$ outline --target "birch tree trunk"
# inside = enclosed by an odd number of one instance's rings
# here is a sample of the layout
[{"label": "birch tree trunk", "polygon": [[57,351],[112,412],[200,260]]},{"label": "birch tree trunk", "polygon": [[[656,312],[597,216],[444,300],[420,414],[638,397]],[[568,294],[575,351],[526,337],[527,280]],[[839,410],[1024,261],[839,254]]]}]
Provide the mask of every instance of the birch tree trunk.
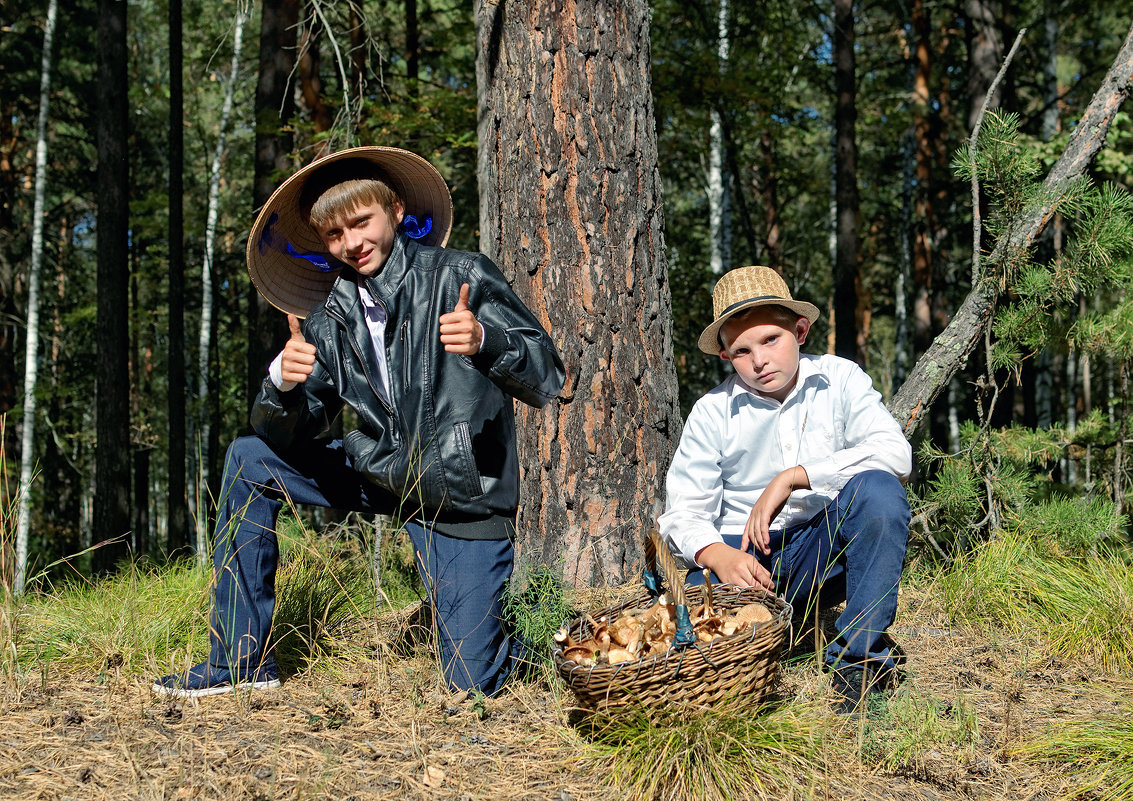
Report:
[{"label": "birch tree trunk", "polygon": [[[236,13],[232,58],[222,106],[217,139],[210,170],[202,269],[201,312],[197,353],[197,376],[198,422],[195,440],[200,440],[202,449],[210,440],[210,426],[207,408],[209,389],[209,357],[212,343],[213,321],[213,289],[215,244],[218,215],[221,169],[226,149],[228,123],[231,113],[238,76],[244,25],[247,13],[242,9]],[[210,552],[208,541],[208,515],[197,509],[197,557],[202,563],[208,560]],[[202,488],[209,485],[209,467],[212,463],[211,454],[202,452],[197,472]],[[204,493],[198,489],[197,497],[204,498]]]},{"label": "birch tree trunk", "polygon": [[[708,185],[710,268],[714,275],[721,275],[730,268],[730,241],[728,177],[725,170],[726,158],[725,141],[720,109],[716,106],[710,111],[711,123],[710,127]],[[717,41],[718,71],[721,75],[725,73],[729,56],[728,19],[728,0],[719,0],[717,19]]]},{"label": "birch tree trunk", "polygon": [[30,490],[34,468],[34,439],[39,333],[39,289],[43,250],[43,231],[46,188],[47,148],[47,123],[49,106],[52,54],[57,15],[57,0],[49,0],[44,32],[44,41],[41,59],[41,74],[35,166],[32,238],[28,282],[27,321],[22,432],[21,441],[21,464],[13,593],[19,594],[23,592],[26,579],[30,517]]},{"label": "birch tree trunk", "polygon": [[501,266],[516,291],[546,326],[562,355],[569,375],[561,396],[540,411],[517,404],[521,481],[518,556],[525,563],[560,565],[566,580],[578,584],[621,583],[639,567],[643,540],[664,506],[660,488],[681,426],[671,340],[671,303],[663,248],[661,190],[650,84],[649,11],[645,0],[601,0],[585,3],[509,3],[476,0],[481,249]]},{"label": "birch tree trunk", "polygon": [[[1063,154],[1052,168],[1044,182],[1050,201],[1020,215],[997,241],[989,261],[996,262],[1005,251],[1020,251],[1030,248],[1054,214],[1055,204],[1074,180],[1082,175],[1104,144],[1110,125],[1133,85],[1133,28],[1131,28],[1105,78],[1078,122]],[[890,404],[890,409],[908,437],[913,433],[940,392],[961,368],[989,325],[999,291],[998,282],[982,280],[973,288],[948,325],[922,356]]]}]

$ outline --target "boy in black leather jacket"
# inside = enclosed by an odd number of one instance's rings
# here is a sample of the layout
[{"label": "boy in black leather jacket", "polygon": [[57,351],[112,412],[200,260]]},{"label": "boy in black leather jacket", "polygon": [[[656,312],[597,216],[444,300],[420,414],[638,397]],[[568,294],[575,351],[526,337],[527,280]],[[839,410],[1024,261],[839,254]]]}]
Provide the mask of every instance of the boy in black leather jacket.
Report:
[{"label": "boy in black leather jacket", "polygon": [[[500,622],[500,596],[511,574],[518,477],[512,398],[540,407],[561,391],[565,368],[544,328],[512,291],[497,267],[483,255],[443,249],[451,224],[451,198],[443,179],[427,161],[400,148],[364,147],[335,153],[298,171],[271,196],[252,229],[247,251],[250,276],[262,295],[287,314],[292,337],[270,368],[251,415],[255,436],[238,438],[229,448],[216,532],[216,585],[207,662],[157,680],[152,689],[159,694],[190,697],[279,685],[268,638],[274,606],[274,576],[278,555],[274,525],[285,495],[294,502],[395,515],[411,535],[420,573],[434,607],[444,676],[452,688],[498,693],[510,667],[510,638]],[[354,410],[358,426],[338,441],[326,433],[346,404]]]}]

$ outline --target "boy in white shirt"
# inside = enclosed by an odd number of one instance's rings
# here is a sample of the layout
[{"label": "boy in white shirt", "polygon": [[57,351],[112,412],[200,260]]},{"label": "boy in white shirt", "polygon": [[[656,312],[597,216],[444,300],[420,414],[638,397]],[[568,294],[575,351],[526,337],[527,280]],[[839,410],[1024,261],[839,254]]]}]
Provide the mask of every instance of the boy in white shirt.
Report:
[{"label": "boy in white shirt", "polygon": [[831,355],[800,355],[800,348],[819,312],[814,305],[793,299],[783,279],[769,267],[743,267],[725,274],[713,289],[714,320],[699,337],[699,348],[732,363],[736,373],[700,399],[690,414],[666,479],[667,505],[659,526],[670,547],[691,566],[710,569],[717,580],[744,586],[762,586],[784,596],[800,612],[817,604],[820,589],[822,606],[847,602],[836,623],[839,635],[828,647],[823,658],[849,711],[867,694],[892,684],[896,665],[885,631],[893,622],[908,533],[909,507],[902,483],[911,473],[911,448],[864,371],[853,362]]}]

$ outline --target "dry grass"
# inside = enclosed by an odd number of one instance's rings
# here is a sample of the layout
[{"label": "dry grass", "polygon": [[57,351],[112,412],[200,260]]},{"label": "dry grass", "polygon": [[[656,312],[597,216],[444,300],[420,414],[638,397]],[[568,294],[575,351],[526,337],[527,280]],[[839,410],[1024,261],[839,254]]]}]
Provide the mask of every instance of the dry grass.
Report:
[{"label": "dry grass", "polygon": [[[384,624],[359,622],[349,634],[348,658],[326,659],[286,681],[282,690],[181,704],[157,699],[148,691],[152,675],[118,668],[53,670],[44,680],[4,687],[5,711],[0,716],[0,797],[11,799],[347,799],[620,799],[629,797],[627,782],[612,787],[613,770],[563,712],[569,703],[558,684],[525,683],[481,706],[472,699],[451,696],[440,686],[435,665],[422,651],[400,656],[389,640],[398,620],[387,617]],[[786,669],[779,695],[795,716],[818,716],[823,739],[808,770],[799,772],[791,795],[802,798],[878,799],[1053,798],[1065,789],[1063,775],[1019,749],[1052,724],[1115,712],[1114,695],[1098,688],[1117,679],[1050,655],[1041,641],[948,628],[928,593],[906,591],[895,634],[909,655],[907,690],[940,710],[969,705],[979,731],[973,742],[954,744],[927,736],[903,743],[899,752],[867,718],[853,721],[830,714],[828,682],[811,660],[803,659]],[[579,601],[588,608],[607,605],[614,593],[598,592]]]}]

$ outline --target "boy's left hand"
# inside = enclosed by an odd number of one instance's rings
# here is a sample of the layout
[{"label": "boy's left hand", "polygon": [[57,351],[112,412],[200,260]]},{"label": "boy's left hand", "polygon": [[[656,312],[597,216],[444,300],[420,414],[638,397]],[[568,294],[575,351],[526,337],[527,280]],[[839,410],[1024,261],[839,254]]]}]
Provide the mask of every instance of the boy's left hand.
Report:
[{"label": "boy's left hand", "polygon": [[479,352],[482,342],[482,328],[468,307],[470,287],[466,282],[461,288],[459,299],[453,311],[442,315],[439,319],[440,325],[440,338],[445,347],[446,352],[470,356]]},{"label": "boy's left hand", "polygon": [[801,464],[780,472],[766,487],[753,507],[746,523],[740,549],[746,551],[749,544],[765,555],[770,553],[770,523],[778,514],[790,496],[793,490],[810,488],[809,477]]}]

